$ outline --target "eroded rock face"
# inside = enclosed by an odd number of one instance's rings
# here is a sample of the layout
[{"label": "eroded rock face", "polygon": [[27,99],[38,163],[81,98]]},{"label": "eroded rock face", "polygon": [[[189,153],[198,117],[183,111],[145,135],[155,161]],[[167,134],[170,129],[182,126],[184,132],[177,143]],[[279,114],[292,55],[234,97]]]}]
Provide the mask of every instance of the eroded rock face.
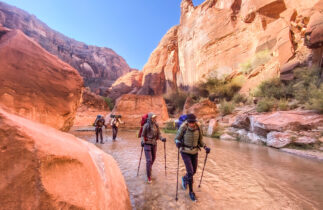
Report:
[{"label": "eroded rock face", "polygon": [[218,113],[217,107],[215,103],[210,101],[211,100],[206,99],[189,107],[184,107],[187,108],[183,110],[183,114],[187,114],[191,113],[195,115],[200,120],[208,121],[209,120],[216,117]]},{"label": "eroded rock face", "polygon": [[143,77],[143,72],[136,70],[134,70],[124,75],[119,78],[113,83],[112,87],[109,88],[106,94],[107,94],[108,97],[114,100],[121,96],[121,95],[133,92],[137,92],[141,86],[142,81]]},{"label": "eroded rock face", "polygon": [[124,127],[131,128],[136,128],[140,127],[140,124],[142,116],[152,111],[157,117],[157,121],[160,126],[169,119],[166,104],[162,96],[157,96],[137,95],[129,94],[125,94],[118,99],[114,108],[112,111],[112,114],[122,115],[122,119],[125,123]]},{"label": "eroded rock face", "polygon": [[0,180],[1,185],[0,192],[0,204],[2,209],[95,209],[99,210],[106,209],[131,209],[127,188],[124,179],[116,162],[112,157],[94,146],[70,134],[64,133],[52,128],[8,113],[0,108],[0,145],[1,149],[0,170],[1,171]]},{"label": "eroded rock face", "polygon": [[[187,88],[211,77],[224,78],[230,75],[246,74],[247,81],[242,88],[242,93],[248,93],[263,81],[278,76],[280,67],[294,58],[301,59],[309,55],[309,51],[303,50],[304,42],[300,42],[304,34],[308,20],[318,8],[315,6],[318,0],[298,0],[294,1],[288,0],[227,0],[208,0],[195,8],[191,0],[182,0],[180,24],[169,30],[151,55],[144,69],[142,87],[139,93],[144,94],[161,94],[173,88]],[[251,64],[252,68],[246,70]]]},{"label": "eroded rock face", "polygon": [[58,129],[66,131],[72,126],[76,110],[79,105],[83,83],[82,79],[77,71],[69,65],[63,62],[55,56],[49,53],[19,30],[12,30],[0,28],[1,35],[0,40],[0,106],[4,106],[9,111],[25,117],[51,126]]},{"label": "eroded rock face", "polygon": [[310,48],[319,48],[323,47],[323,14],[319,12],[316,12],[310,19],[310,21],[307,28],[305,36],[305,41],[306,45]]},{"label": "eroded rock face", "polygon": [[90,86],[93,91],[101,92],[99,90],[104,90],[111,86],[114,81],[121,76],[131,71],[131,69],[123,58],[115,53],[112,49],[87,45],[67,37],[53,30],[34,16],[29,14],[26,12],[10,5],[0,2],[0,24],[11,29],[18,29],[24,32],[28,36],[37,42],[45,49],[52,54],[56,55],[62,60],[78,70],[80,74],[83,78],[86,86]]},{"label": "eroded rock face", "polygon": [[174,27],[170,29],[162,39],[157,47],[150,56],[148,61],[144,67],[142,73],[143,71],[142,87],[138,93],[145,95],[159,95],[164,93],[177,87],[176,81],[177,77],[176,75],[179,71],[178,54],[178,39],[177,41],[178,26],[174,26]]},{"label": "eroded rock face", "polygon": [[92,125],[98,115],[106,116],[110,111],[110,110],[107,104],[101,96],[95,94],[95,93],[91,92],[89,88],[85,88],[83,91],[81,104],[77,110],[73,126],[87,126]]}]

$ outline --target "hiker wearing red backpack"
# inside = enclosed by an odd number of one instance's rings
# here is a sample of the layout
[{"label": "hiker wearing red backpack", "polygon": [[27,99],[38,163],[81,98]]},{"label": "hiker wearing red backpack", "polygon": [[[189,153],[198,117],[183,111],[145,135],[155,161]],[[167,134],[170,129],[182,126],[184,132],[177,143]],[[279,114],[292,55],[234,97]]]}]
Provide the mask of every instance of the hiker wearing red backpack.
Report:
[{"label": "hiker wearing red backpack", "polygon": [[151,176],[152,166],[154,162],[156,157],[157,147],[157,141],[158,139],[164,142],[166,142],[166,138],[162,138],[159,127],[157,123],[157,116],[152,113],[149,113],[148,116],[147,120],[142,129],[141,138],[141,146],[144,148],[146,160],[146,164],[147,182],[149,183],[153,182],[151,180]]}]

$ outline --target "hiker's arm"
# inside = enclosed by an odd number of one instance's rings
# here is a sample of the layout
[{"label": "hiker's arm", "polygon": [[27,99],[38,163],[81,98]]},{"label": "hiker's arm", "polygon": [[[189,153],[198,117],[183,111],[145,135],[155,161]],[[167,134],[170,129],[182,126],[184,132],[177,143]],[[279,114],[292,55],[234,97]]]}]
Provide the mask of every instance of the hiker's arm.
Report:
[{"label": "hiker's arm", "polygon": [[199,140],[198,143],[200,147],[205,147],[206,145],[203,140],[203,133],[200,129],[199,132],[200,132],[199,136]]},{"label": "hiker's arm", "polygon": [[180,139],[184,138],[183,137],[183,134],[184,126],[181,126],[177,132],[175,139],[175,143],[181,143]]},{"label": "hiker's arm", "polygon": [[141,142],[145,142],[146,133],[147,131],[147,125],[146,123],[143,127],[143,129],[141,135]]}]

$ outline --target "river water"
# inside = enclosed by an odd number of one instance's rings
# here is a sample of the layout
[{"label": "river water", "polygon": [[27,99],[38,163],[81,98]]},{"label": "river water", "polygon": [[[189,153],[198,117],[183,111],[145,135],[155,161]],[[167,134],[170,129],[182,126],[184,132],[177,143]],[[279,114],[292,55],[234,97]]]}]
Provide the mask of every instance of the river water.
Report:
[{"label": "river water", "polygon": [[[199,163],[197,171],[194,177],[194,190],[198,200],[195,204],[188,198],[188,191],[184,191],[179,184],[178,196],[179,200],[175,202],[177,157],[177,150],[174,143],[174,134],[163,134],[167,139],[166,145],[167,167],[167,176],[165,176],[164,147],[162,142],[158,143],[157,157],[153,167],[152,178],[153,184],[146,184],[145,158],[143,153],[139,177],[136,177],[141,148],[135,131],[120,131],[117,140],[113,143],[110,130],[104,132],[105,143],[96,145],[115,158],[125,178],[128,188],[133,209],[213,209],[309,209],[323,209],[323,162],[306,159],[282,152],[268,147],[238,142],[222,141],[210,138],[204,138],[205,143],[211,148],[211,152],[208,156],[201,187],[198,186],[205,156],[205,150],[199,151]],[[94,132],[72,132],[73,134],[95,144]],[[185,166],[180,158],[179,178],[185,174]]]}]

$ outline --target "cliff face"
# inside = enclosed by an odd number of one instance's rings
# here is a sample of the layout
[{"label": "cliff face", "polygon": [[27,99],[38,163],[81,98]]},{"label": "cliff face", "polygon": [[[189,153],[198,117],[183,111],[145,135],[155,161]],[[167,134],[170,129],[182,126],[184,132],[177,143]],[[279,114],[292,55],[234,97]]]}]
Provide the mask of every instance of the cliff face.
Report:
[{"label": "cliff face", "polygon": [[22,31],[41,45],[45,49],[49,52],[57,56],[62,60],[78,70],[80,74],[84,79],[85,86],[90,86],[92,90],[99,92],[103,89],[107,89],[119,77],[131,71],[131,69],[123,58],[115,53],[112,49],[87,45],[67,37],[53,30],[34,16],[24,11],[1,2],[0,3],[0,24],[11,29],[18,29]]},{"label": "cliff face", "polygon": [[28,118],[64,131],[68,131],[73,124],[75,114],[80,102],[83,83],[82,79],[76,70],[42,48],[39,44],[32,40],[19,30],[11,30],[0,26],[0,106],[4,107],[11,112],[24,117]]},{"label": "cliff face", "polygon": [[196,8],[190,0],[182,0],[181,5],[181,11],[180,24],[170,29],[153,52],[143,70],[142,88],[136,93],[158,95],[176,87],[190,87],[210,77],[225,78],[242,74],[246,76],[248,80],[242,88],[242,92],[248,92],[262,81],[278,75],[281,66],[292,60],[305,60],[311,52],[304,46],[304,36],[309,19],[315,11],[322,12],[320,5],[318,0],[211,0],[207,0]]}]

